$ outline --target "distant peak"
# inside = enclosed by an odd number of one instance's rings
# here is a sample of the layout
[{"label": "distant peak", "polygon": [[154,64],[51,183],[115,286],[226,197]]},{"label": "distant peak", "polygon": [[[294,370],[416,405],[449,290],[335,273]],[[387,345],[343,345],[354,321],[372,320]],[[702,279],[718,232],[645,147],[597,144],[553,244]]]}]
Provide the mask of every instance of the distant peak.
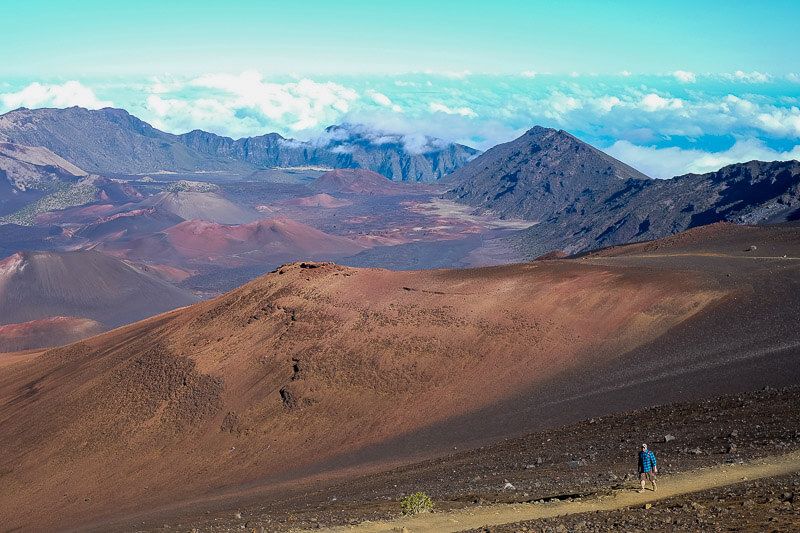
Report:
[{"label": "distant peak", "polygon": [[546,127],[538,125],[535,125],[526,132],[526,135],[531,136],[540,136],[550,134],[554,134],[565,133],[564,130],[557,130],[553,128]]}]

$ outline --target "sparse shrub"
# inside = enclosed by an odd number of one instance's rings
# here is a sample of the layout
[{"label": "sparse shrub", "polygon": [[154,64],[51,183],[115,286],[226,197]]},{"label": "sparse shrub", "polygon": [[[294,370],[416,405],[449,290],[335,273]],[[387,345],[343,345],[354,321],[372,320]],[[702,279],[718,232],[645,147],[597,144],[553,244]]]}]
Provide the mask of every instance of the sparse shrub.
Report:
[{"label": "sparse shrub", "polygon": [[430,497],[423,492],[417,492],[401,499],[400,502],[402,512],[406,515],[413,515],[415,514],[429,512],[433,510],[433,503]]}]

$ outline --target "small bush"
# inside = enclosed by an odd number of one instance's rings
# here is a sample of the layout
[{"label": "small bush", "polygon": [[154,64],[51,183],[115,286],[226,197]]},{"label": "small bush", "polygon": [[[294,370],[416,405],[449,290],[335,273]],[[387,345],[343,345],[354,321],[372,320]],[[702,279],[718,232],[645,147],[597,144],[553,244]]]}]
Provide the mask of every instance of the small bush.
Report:
[{"label": "small bush", "polygon": [[400,503],[403,514],[408,515],[413,515],[415,514],[429,512],[433,510],[433,503],[430,497],[423,492],[417,492],[401,499]]}]

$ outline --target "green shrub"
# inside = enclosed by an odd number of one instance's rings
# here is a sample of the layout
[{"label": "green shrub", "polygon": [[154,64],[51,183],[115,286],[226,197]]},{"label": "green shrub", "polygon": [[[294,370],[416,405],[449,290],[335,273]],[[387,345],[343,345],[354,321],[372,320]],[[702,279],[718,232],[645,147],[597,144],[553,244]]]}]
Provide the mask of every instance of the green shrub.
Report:
[{"label": "green shrub", "polygon": [[423,492],[417,492],[401,499],[400,504],[403,514],[410,515],[421,513],[429,512],[433,510],[433,503],[430,497]]}]

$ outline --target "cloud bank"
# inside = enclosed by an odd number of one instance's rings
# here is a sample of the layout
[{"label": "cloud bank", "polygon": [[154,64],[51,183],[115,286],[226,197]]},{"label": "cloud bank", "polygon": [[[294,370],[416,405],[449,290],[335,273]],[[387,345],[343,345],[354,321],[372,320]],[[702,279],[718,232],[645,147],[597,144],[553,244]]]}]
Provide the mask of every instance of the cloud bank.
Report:
[{"label": "cloud bank", "polygon": [[0,112],[23,106],[31,107],[80,105],[91,109],[115,104],[160,128],[177,134],[199,128],[235,138],[274,132],[301,140],[319,139],[325,127],[334,124],[364,124],[378,136],[396,136],[413,149],[425,150],[430,138],[437,137],[485,149],[514,138],[534,125],[562,128],[657,177],[710,170],[712,166],[749,158],[776,159],[797,156],[794,147],[800,143],[800,74],[777,75],[745,70],[712,74],[678,70],[660,75],[643,75],[627,72],[614,76],[595,76],[577,72],[575,76],[560,76],[529,70],[516,75],[490,76],[466,72],[424,72],[377,76],[315,77],[268,76],[256,71],[106,82],[79,81],[0,83]]},{"label": "cloud bank", "polygon": [[99,99],[91,88],[85,86],[77,81],[68,81],[62,84],[45,84],[34,82],[14,92],[0,93],[0,100],[5,111],[22,107],[32,108],[47,107],[55,107],[60,108],[78,106],[90,109],[98,109],[113,106],[113,102]]},{"label": "cloud bank", "polygon": [[639,146],[626,141],[618,141],[606,149],[607,153],[634,166],[652,177],[659,178],[667,178],[690,173],[703,173],[715,171],[726,165],[754,160],[770,161],[800,159],[800,143],[787,151],[773,150],[757,139],[739,140],[727,150],[712,152],[695,149],[683,149],[675,147],[658,148],[654,146]]}]

